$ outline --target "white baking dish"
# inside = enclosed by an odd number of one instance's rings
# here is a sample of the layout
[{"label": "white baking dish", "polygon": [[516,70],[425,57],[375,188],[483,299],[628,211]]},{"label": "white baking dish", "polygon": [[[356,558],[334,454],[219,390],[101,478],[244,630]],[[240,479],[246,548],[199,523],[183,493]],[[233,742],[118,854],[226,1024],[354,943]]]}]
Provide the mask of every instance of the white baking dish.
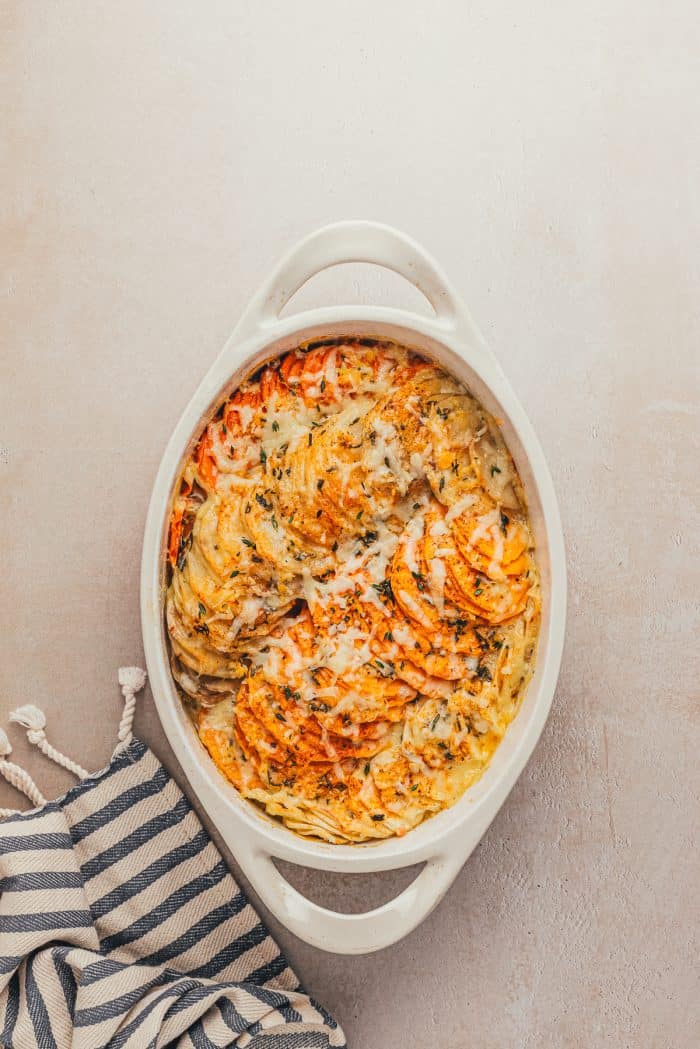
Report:
[{"label": "white baking dish", "polygon": [[[265,905],[284,925],[309,944],[338,953],[367,953],[394,943],[418,925],[439,902],[495,816],[533,751],[548,715],[558,675],[564,637],[566,589],[564,548],[558,509],[550,476],[540,445],[499,364],[475,326],[465,307],[433,259],[412,239],[385,225],[353,220],[328,226],[307,237],[286,255],[260,289],[182,415],[167,446],[156,479],[147,518],[142,562],[141,603],[145,653],[154,697],[165,732],[197,796]],[[331,845],[299,837],[243,799],[218,771],[201,744],[179,698],[170,673],[163,612],[165,551],[171,498],[184,456],[189,452],[212,408],[256,366],[305,340],[336,334],[388,337],[430,356],[466,383],[503,424],[503,431],[527,492],[543,586],[543,615],[536,670],[522,707],[481,780],[452,807],[431,818],[405,836],[364,845]],[[311,277],[329,266],[347,262],[367,262],[384,266],[402,275],[424,293],[436,312],[430,319],[400,309],[359,306],[316,309],[282,319],[278,316],[288,299]],[[307,867],[340,872],[373,872],[425,862],[422,872],[398,897],[365,914],[337,913],[316,905],[294,889],[276,869],[273,856]]]}]

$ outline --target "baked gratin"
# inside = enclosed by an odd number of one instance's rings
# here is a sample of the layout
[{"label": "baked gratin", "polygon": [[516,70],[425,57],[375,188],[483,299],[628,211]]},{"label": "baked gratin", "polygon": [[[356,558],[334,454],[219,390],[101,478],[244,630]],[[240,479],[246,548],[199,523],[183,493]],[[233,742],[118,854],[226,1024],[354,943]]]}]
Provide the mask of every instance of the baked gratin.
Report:
[{"label": "baked gratin", "polygon": [[355,843],[402,834],[456,801],[484,771],[519,706],[533,669],[539,621],[540,595],[534,547],[522,486],[498,425],[463,385],[436,365],[401,346],[381,340],[338,338],[301,346],[252,374],[216,411],[184,467],[172,507],[166,611],[173,675],[192,712],[201,740],[222,773],[246,796],[298,833],[337,843]]}]

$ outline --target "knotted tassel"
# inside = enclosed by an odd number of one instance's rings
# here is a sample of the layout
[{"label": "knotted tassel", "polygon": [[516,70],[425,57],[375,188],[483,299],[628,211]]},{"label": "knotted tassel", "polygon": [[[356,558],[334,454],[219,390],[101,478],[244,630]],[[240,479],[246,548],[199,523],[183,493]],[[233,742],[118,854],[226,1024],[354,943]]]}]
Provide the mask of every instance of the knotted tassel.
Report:
[{"label": "knotted tassel", "polygon": [[147,674],[143,669],[136,667],[121,667],[118,672],[118,678],[125,701],[124,709],[118,731],[118,738],[120,742],[129,743],[132,737],[132,729],[136,704],[136,693],[142,690],[146,682]]},{"label": "knotted tassel", "polygon": [[[7,760],[7,756],[12,752],[12,747],[5,731],[0,728],[0,775],[9,783],[32,801],[37,808],[46,804],[46,800],[28,773],[22,768],[14,763]],[[0,809],[0,816],[16,815],[20,810],[6,809]]]},{"label": "knotted tassel", "polygon": [[19,708],[10,714],[10,721],[18,723],[27,729],[27,737],[30,743],[38,747],[40,751],[52,761],[75,775],[78,779],[83,780],[90,775],[88,771],[52,746],[48,741],[44,730],[46,725],[46,715],[38,708],[30,704]]}]

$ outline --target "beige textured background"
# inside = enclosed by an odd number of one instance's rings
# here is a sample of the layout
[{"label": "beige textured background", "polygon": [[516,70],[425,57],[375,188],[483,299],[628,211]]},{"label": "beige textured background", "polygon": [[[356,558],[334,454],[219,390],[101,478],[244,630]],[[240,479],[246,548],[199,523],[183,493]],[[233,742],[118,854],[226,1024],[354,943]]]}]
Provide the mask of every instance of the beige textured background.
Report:
[{"label": "beige textured background", "polygon": [[[700,348],[699,336],[700,16],[696,3],[618,0],[509,2],[184,2],[4,0],[0,5],[2,281],[0,716],[27,700],[44,704],[55,743],[92,768],[107,762],[120,714],[115,668],[142,659],[136,590],[142,529],[153,473],[175,420],[257,284],[283,249],[323,221],[356,216],[379,218],[411,231],[441,260],[493,344],[542,438],[560,496],[570,563],[570,615],[564,667],[552,717],[530,766],[439,910],[404,943],[367,959],[324,956],[274,928],[306,983],[341,1019],[354,1049],[626,1047],[694,1049],[700,1042],[698,978],[698,792]],[[351,878],[296,872],[296,883],[314,897],[352,910],[389,897],[408,874]],[[398,279],[355,268],[319,279],[302,300],[415,302]],[[48,793],[64,789],[70,779],[33,754],[13,729],[16,750]],[[178,775],[148,695],[138,711],[137,731]],[[15,792],[2,785],[0,804],[18,804]]]}]

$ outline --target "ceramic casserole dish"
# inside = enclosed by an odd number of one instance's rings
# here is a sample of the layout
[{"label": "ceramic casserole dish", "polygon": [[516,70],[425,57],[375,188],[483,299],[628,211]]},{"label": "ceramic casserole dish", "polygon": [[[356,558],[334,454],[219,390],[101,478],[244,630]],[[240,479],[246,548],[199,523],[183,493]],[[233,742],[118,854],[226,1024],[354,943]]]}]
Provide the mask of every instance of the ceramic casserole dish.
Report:
[{"label": "ceramic casserole dish", "polygon": [[[350,220],[322,228],[291,249],[265,281],[186,408],[171,437],[158,470],[147,518],[142,561],[141,606],[145,652],[154,698],[166,735],[196,795],[264,904],[292,932],[314,946],[331,952],[360,954],[386,947],[412,931],[436,906],[491,823],[533,751],[549,713],[562,655],[566,606],[566,572],[561,524],[551,478],[537,437],[502,370],[455,291],[432,258],[409,237],[383,224]],[[164,617],[166,547],[171,501],[184,458],[190,453],[210,413],[253,370],[302,342],[336,335],[385,338],[410,347],[431,359],[461,380],[498,420],[526,492],[542,584],[542,616],[535,672],[521,707],[482,778],[451,807],[426,820],[403,837],[365,844],[333,845],[299,836],[263,813],[224,779],[206,752],[178,694],[171,674]],[[283,318],[279,314],[292,295],[311,277],[329,267],[346,262],[366,262],[389,268],[415,285],[433,306],[434,318],[392,308],[363,306],[319,308]],[[274,865],[273,858],[321,870],[350,873],[383,871],[423,863],[423,870],[403,892],[384,905],[363,914],[338,913],[315,904],[292,887]]]}]

